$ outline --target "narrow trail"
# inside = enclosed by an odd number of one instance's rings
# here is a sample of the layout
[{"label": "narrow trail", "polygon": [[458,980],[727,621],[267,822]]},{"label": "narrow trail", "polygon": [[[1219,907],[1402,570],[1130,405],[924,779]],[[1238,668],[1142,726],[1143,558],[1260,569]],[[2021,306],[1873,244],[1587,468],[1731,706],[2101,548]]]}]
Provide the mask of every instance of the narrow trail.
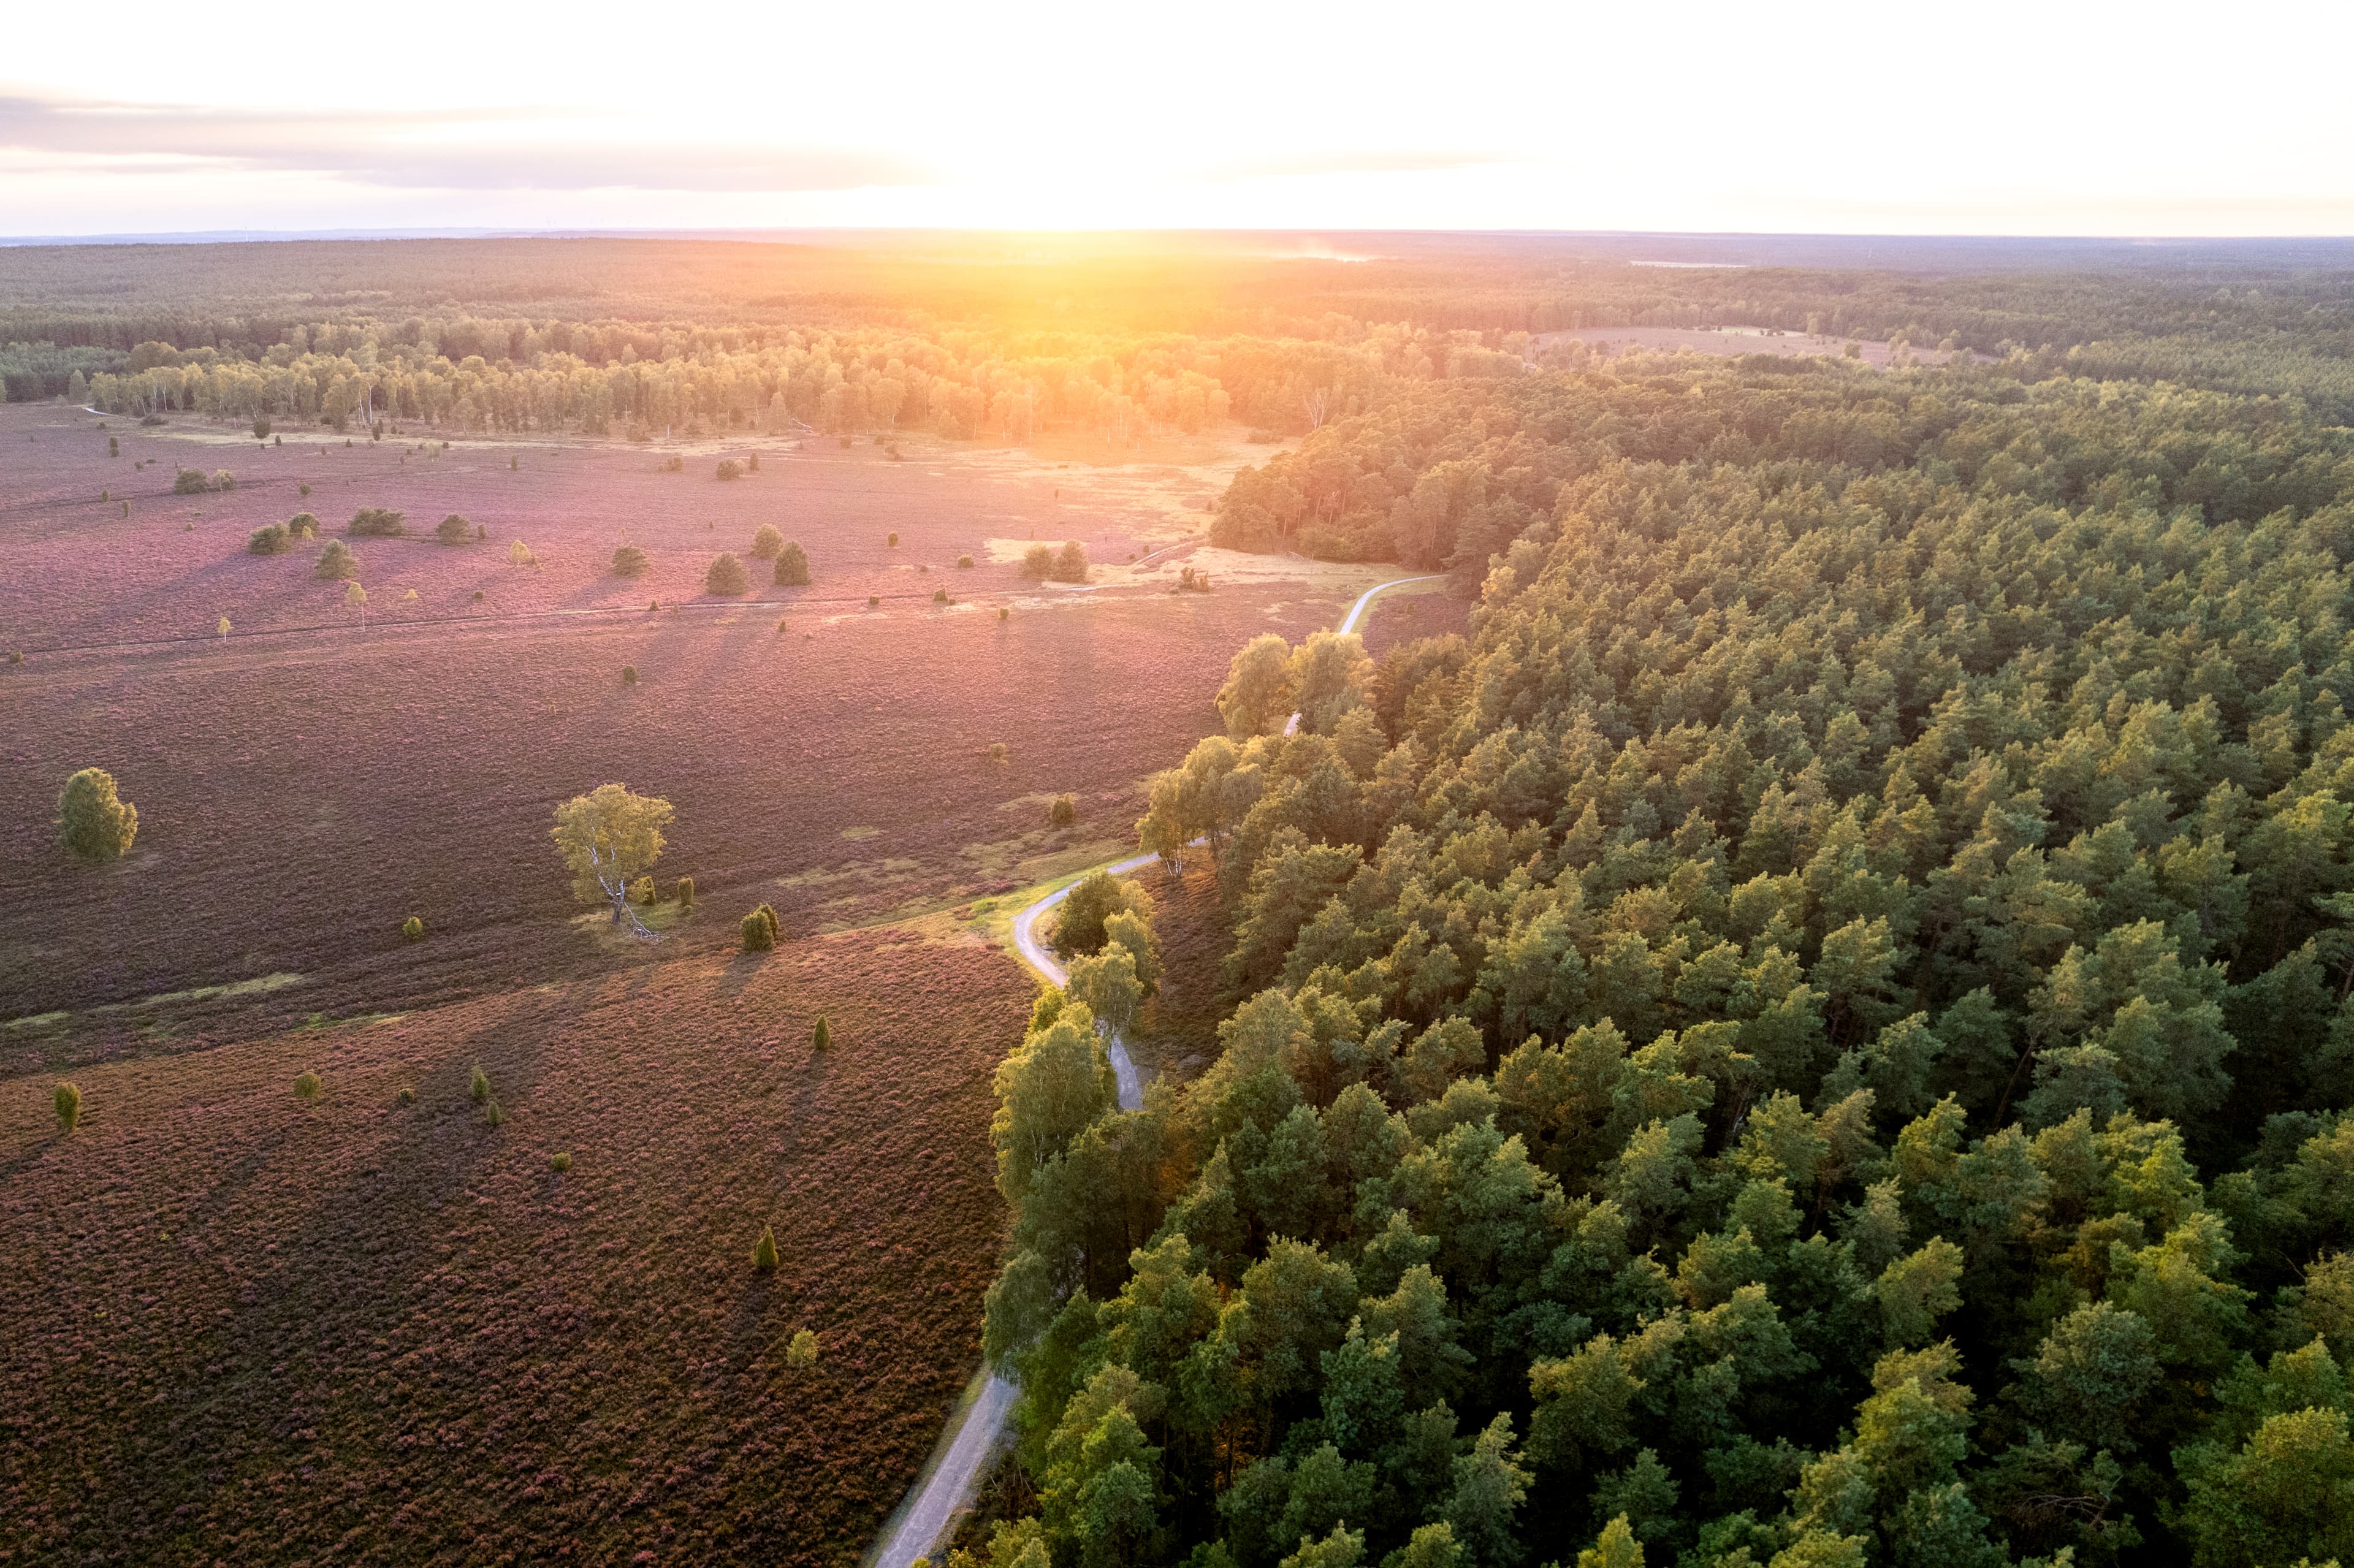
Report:
[{"label": "narrow trail", "polygon": [[[969,1505],[980,1476],[999,1446],[1014,1403],[1016,1386],[984,1362],[916,1487],[886,1525],[864,1568],[905,1568],[928,1556],[949,1537],[958,1515]],[[1076,878],[1021,910],[1013,919],[1013,942],[1022,959],[1055,986],[1066,984],[1068,973],[1035,937],[1038,919],[1065,899],[1080,878]],[[1122,1042],[1114,1033],[1106,1047],[1117,1081],[1119,1105],[1124,1110],[1140,1109],[1144,1102],[1141,1077]],[[1354,630],[1375,596],[1390,588],[1435,577],[1426,576],[1391,580],[1368,588],[1355,602],[1337,630],[1343,635]],[[1140,868],[1160,857],[1147,853],[1095,868],[1118,874]],[[1293,714],[1284,733],[1294,734],[1300,716]]]}]

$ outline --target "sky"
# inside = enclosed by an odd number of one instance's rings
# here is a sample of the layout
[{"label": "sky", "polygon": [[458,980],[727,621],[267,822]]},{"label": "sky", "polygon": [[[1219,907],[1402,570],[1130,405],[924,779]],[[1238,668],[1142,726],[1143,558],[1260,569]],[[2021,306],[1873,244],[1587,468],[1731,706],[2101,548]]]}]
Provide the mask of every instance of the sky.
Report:
[{"label": "sky", "polygon": [[2354,235],[2354,94],[2341,74],[2354,35],[2354,4],[1889,3],[1420,4],[949,5],[808,7],[786,0],[614,8],[406,0],[396,5],[221,11],[130,0],[97,11],[52,5],[15,9],[0,59],[0,235],[22,236],[233,230],[835,228],[1506,229],[2121,236]]}]

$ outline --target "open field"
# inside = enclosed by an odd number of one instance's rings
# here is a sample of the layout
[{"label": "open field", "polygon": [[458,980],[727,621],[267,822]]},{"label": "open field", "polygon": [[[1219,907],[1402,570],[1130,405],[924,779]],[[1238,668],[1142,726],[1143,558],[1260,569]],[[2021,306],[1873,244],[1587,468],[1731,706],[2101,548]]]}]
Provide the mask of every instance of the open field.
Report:
[{"label": "open field", "polygon": [[[592,924],[578,925],[545,828],[555,802],[611,778],[672,799],[679,812],[661,877],[695,876],[705,906],[670,948],[726,947],[743,906],[768,898],[797,932],[897,918],[1107,856],[1129,842],[1137,782],[1217,725],[1212,698],[1234,648],[1267,629],[1296,638],[1335,619],[1371,573],[1320,565],[1191,596],[1120,571],[1090,590],[1023,584],[1011,565],[952,566],[994,536],[1082,537],[1110,562],[1178,535],[1137,469],[1023,468],[1002,454],[893,462],[870,446],[771,457],[756,480],[660,473],[643,449],[522,447],[514,470],[474,448],[403,466],[380,449],[205,461],[265,474],[270,462],[369,465],[335,507],[308,503],[333,524],[361,504],[395,504],[427,521],[450,509],[486,522],[490,546],[450,547],[414,538],[358,541],[373,614],[364,632],[301,554],[250,556],[244,535],[297,503],[281,487],[135,502],[129,523],[63,495],[107,465],[94,419],[50,406],[0,414],[0,534],[28,566],[0,586],[0,637],[34,650],[0,673],[13,729],[0,758],[0,794],[18,804],[0,831],[0,1072],[19,1073],[101,1052],[186,1047],[313,1015],[392,1011],[617,962]],[[143,812],[139,843],[122,864],[91,874],[55,852],[48,815],[64,775],[85,764],[109,768]],[[710,555],[769,519],[808,546],[820,580],[806,590],[760,587],[749,603],[690,598]],[[1402,601],[1373,623],[1373,644],[1461,616],[1456,600]],[[624,588],[600,567],[622,531],[653,557],[654,573]],[[127,436],[120,469],[153,447],[163,474],[203,442]],[[1049,830],[1046,806],[1064,790],[1078,797],[1077,826]],[[507,538],[528,539],[543,567],[507,566]],[[183,994],[270,977],[269,987],[229,997]],[[426,921],[427,941],[403,945],[397,927],[410,914]],[[227,641],[204,633],[225,612],[236,626]],[[936,584],[965,603],[933,605]]]},{"label": "open field", "polygon": [[[83,1069],[87,1117],[74,1137],[58,1137],[43,1081],[0,1095],[0,1561],[627,1562],[843,1563],[854,1556],[922,1460],[978,1350],[979,1303],[1002,1234],[987,1137],[991,1068],[1018,1031],[1033,983],[1009,957],[883,930],[801,942],[766,959],[704,957],[488,997],[393,1020],[297,1030],[201,1053]],[[479,1062],[507,1119],[493,1128],[467,1093]],[[822,1342],[815,1371],[789,1369],[785,1344],[802,1327]],[[773,1227],[781,1263],[764,1277],[748,1261],[762,1227]],[[830,1014],[836,1044],[821,1055],[808,1043],[817,1013]],[[308,1069],[326,1086],[310,1108],[290,1088]]]},{"label": "open field", "polygon": [[[1849,341],[1858,341],[1861,360],[1876,367],[1887,367],[1894,355],[1890,342],[1743,327],[1694,328],[1618,326],[1561,330],[1534,334],[1531,348],[1541,349],[1574,340],[1622,352],[1630,346],[1660,353],[1690,352],[1718,356],[1764,354],[1786,356],[1840,357]],[[1911,346],[1914,361],[1925,365],[1940,364],[1949,358],[1965,356],[1965,350],[1941,354],[1933,344],[1916,344]],[[1985,360],[1992,356],[1978,354],[1966,356]]]}]

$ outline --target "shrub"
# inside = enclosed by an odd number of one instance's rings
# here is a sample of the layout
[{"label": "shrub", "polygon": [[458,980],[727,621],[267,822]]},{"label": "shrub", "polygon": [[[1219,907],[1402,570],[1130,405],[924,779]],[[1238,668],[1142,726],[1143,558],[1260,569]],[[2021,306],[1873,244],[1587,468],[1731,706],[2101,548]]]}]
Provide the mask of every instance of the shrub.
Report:
[{"label": "shrub", "polygon": [[804,1328],[796,1331],[789,1343],[786,1354],[787,1366],[792,1369],[803,1371],[814,1368],[819,1361],[820,1347],[818,1338],[811,1330]]},{"label": "shrub", "polygon": [[643,575],[649,570],[649,561],[645,553],[641,547],[624,545],[617,548],[611,559],[610,571],[614,575],[625,577],[636,577]]},{"label": "shrub", "polygon": [[781,534],[771,524],[763,524],[757,529],[749,551],[750,556],[755,559],[772,560],[776,558],[784,543]]},{"label": "shrub", "polygon": [[734,481],[740,477],[742,471],[737,463],[732,459],[723,459],[717,463],[716,477],[721,481]]},{"label": "shrub", "polygon": [[502,1108],[495,1100],[490,1100],[484,1104],[483,1118],[486,1125],[494,1128],[502,1126],[506,1118]]},{"label": "shrub", "polygon": [[421,940],[425,934],[425,926],[420,916],[411,916],[405,920],[401,927],[401,934],[405,941],[413,942]]},{"label": "shrub", "polygon": [[110,458],[118,458],[120,454],[119,438],[110,435],[108,445]]},{"label": "shrub", "polygon": [[228,470],[216,470],[210,477],[207,488],[212,491],[223,493],[231,492],[236,489],[236,481]]},{"label": "shrub", "polygon": [[414,1103],[415,1096],[413,1088],[404,1086],[396,1093],[396,1105],[406,1107]]},{"label": "shrub", "polygon": [[330,540],[318,558],[314,575],[322,580],[343,580],[356,579],[359,570],[355,555],[342,540]]},{"label": "shrub", "polygon": [[1010,749],[1006,742],[999,741],[991,743],[986,749],[986,754],[990,762],[1001,767],[1005,766],[1009,760]]},{"label": "shrub", "polygon": [[1020,571],[1022,577],[1030,580],[1044,581],[1052,576],[1055,568],[1055,556],[1051,547],[1043,544],[1033,544],[1025,550]]},{"label": "shrub", "polygon": [[436,527],[436,536],[440,543],[448,546],[456,546],[465,544],[475,535],[475,527],[463,515],[453,513],[446,516]]},{"label": "shrub", "polygon": [[899,535],[896,532],[891,532],[886,535],[886,546],[895,548],[898,546],[899,541]]},{"label": "shrub", "polygon": [[943,588],[936,590],[932,601],[938,604],[946,605],[952,602],[950,597],[946,589]]},{"label": "shrub", "polygon": [[695,891],[695,885],[692,877],[681,877],[678,882],[676,891],[676,899],[682,910],[690,910],[694,907]]},{"label": "shrub", "polygon": [[298,486],[299,494],[306,499],[312,492],[312,487],[305,482]]},{"label": "shrub", "polygon": [[[291,538],[305,540],[316,537],[319,532],[318,519],[311,512],[303,511],[298,513],[289,519],[286,527]],[[307,495],[307,485],[303,491]]]},{"label": "shrub", "polygon": [[765,1227],[753,1250],[752,1258],[755,1268],[763,1272],[774,1271],[779,1262],[778,1251],[771,1229]]},{"label": "shrub", "polygon": [[1072,825],[1076,819],[1076,804],[1074,796],[1067,793],[1055,798],[1050,808],[1050,821],[1053,826],[1065,827]]},{"label": "shrub", "polygon": [[268,440],[272,430],[271,421],[265,417],[256,417],[252,422],[251,430],[257,440]]},{"label": "shrub", "polygon": [[57,1083],[53,1095],[53,1106],[61,1133],[70,1136],[76,1129],[81,1111],[81,1093],[77,1086],[69,1080]]},{"label": "shrub", "polygon": [[779,918],[771,905],[762,903],[744,917],[739,927],[742,948],[746,951],[768,951],[775,947],[779,932]]},{"label": "shrub", "polygon": [[659,902],[659,896],[655,883],[650,874],[641,876],[630,887],[630,895],[632,901],[650,907]]},{"label": "shrub", "polygon": [[252,531],[249,536],[249,549],[250,553],[266,556],[283,553],[291,547],[291,539],[286,525],[281,524],[270,524]]},{"label": "shrub", "polygon": [[869,595],[866,602],[868,608],[878,608],[880,602],[879,596]]},{"label": "shrub", "polygon": [[183,495],[205,493],[207,488],[206,477],[199,470],[183,469],[176,471],[174,485],[174,493]]},{"label": "shrub", "polygon": [[1073,583],[1086,583],[1089,577],[1089,567],[1085,547],[1079,541],[1067,541],[1055,557],[1053,575],[1055,580]]},{"label": "shrub", "polygon": [[1108,939],[1104,923],[1115,913],[1126,911],[1150,925],[1154,912],[1150,897],[1134,883],[1098,870],[1079,882],[1063,902],[1054,941],[1056,951],[1066,956],[1090,955],[1101,949]]},{"label": "shrub", "polygon": [[511,543],[508,554],[510,564],[516,567],[536,567],[538,563],[535,555],[525,542],[516,539]]},{"label": "shrub", "polygon": [[975,565],[974,559],[970,554],[959,556],[956,564],[960,569],[972,569]]},{"label": "shrub", "polygon": [[732,553],[724,553],[714,560],[706,573],[705,591],[716,595],[731,596],[748,592],[750,586],[749,577],[740,559]]},{"label": "shrub", "polygon": [[779,586],[808,586],[811,580],[811,571],[808,557],[801,545],[796,541],[787,541],[781,545],[776,556],[774,581]]},{"label": "shrub", "polygon": [[639,683],[639,673],[635,665],[623,665],[620,674],[621,683],[627,686],[633,686]]},{"label": "shrub", "polygon": [[293,1091],[298,1098],[307,1104],[316,1101],[321,1090],[322,1081],[314,1072],[305,1071],[297,1076],[293,1083]]},{"label": "shrub", "polygon": [[1001,606],[997,611],[998,618],[1001,622],[1007,620],[1010,617],[1010,609]]},{"label": "shrub", "polygon": [[557,1151],[550,1156],[549,1166],[551,1171],[559,1174],[568,1172],[572,1164],[572,1158],[568,1151]]},{"label": "shrub", "polygon": [[831,1049],[832,1034],[829,1019],[822,1013],[815,1022],[812,1036],[812,1048],[822,1052]]},{"label": "shrub", "polygon": [[470,1081],[470,1096],[476,1104],[487,1103],[491,1097],[491,1084],[480,1064],[476,1064],[472,1069]]},{"label": "shrub", "polygon": [[115,779],[104,769],[87,767],[69,777],[59,798],[58,815],[61,841],[70,853],[92,863],[114,861],[129,851],[136,838],[139,818],[134,805],[121,799]]},{"label": "shrub", "polygon": [[365,507],[355,512],[347,528],[347,533],[355,536],[389,537],[401,535],[405,531],[405,512],[387,508]]}]

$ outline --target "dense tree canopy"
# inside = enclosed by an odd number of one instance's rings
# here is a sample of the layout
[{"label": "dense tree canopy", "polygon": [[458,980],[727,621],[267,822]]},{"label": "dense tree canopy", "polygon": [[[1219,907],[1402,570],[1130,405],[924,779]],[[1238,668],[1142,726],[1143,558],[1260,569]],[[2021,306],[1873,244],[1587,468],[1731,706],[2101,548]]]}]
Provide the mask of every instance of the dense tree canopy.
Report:
[{"label": "dense tree canopy", "polygon": [[1221,1057],[1194,1082],[1117,1112],[1064,1017],[1043,1007],[1032,1046],[1070,1086],[1023,1125],[1013,1252],[991,1303],[990,1345],[1022,1374],[1022,1460],[1038,1485],[1036,1515],[997,1532],[994,1560],[1244,1568],[1596,1563],[2295,1563],[2351,1552],[2354,1141],[2354,437],[2296,399],[2077,375],[2029,359],[1935,371],[1686,357],[1403,391],[1235,486],[1219,523],[1458,571],[1479,588],[1470,636],[1407,643],[1369,668],[1341,641],[1245,648],[1219,703],[1230,727],[1155,783],[1140,836],[1165,855],[1204,837],[1236,916]]}]

